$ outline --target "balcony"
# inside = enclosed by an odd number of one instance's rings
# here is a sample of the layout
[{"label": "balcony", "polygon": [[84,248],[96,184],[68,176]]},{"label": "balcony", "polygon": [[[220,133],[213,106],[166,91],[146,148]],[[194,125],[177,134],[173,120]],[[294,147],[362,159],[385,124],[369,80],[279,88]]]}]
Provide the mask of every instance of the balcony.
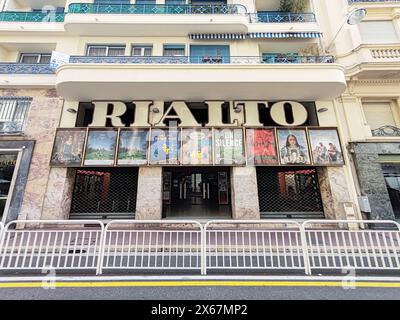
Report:
[{"label": "balcony", "polygon": [[316,23],[316,18],[314,13],[289,13],[283,12],[281,13],[261,13],[249,14],[251,23],[311,23]]},{"label": "balcony", "polygon": [[[164,36],[173,33],[177,36],[185,36],[189,33],[242,33],[247,32],[248,17],[245,6],[239,5],[146,5],[112,4],[73,3],[69,5],[68,13],[65,19],[65,27],[66,31],[76,34],[83,35],[96,35],[100,34],[105,36],[118,34],[122,36],[126,35],[151,36],[157,34],[157,36]],[[118,14],[118,19],[114,16]]]},{"label": "balcony", "polygon": [[3,11],[5,12],[0,12],[0,32],[20,32],[23,30],[33,32],[46,32],[51,31],[64,32],[64,28],[63,21],[64,23],[65,13],[48,12],[50,13],[38,12],[7,11]]},{"label": "balcony", "polygon": [[283,100],[287,99],[302,100],[311,100],[332,99],[340,95],[346,89],[346,84],[343,67],[334,63],[333,57],[298,57],[294,59],[279,60],[278,55],[274,61],[257,56],[253,57],[216,56],[188,57],[75,57],[71,57],[70,63],[62,66],[57,70],[56,87],[59,95],[69,100],[83,101],[88,100],[128,100],[132,99],[147,100],[186,100],[199,101],[220,99],[231,100],[267,99],[274,100]]},{"label": "balcony", "polygon": [[64,22],[65,14],[63,13],[59,13],[51,12],[47,13],[39,12],[30,12],[10,11],[0,12],[0,21],[7,22],[36,22]]},{"label": "balcony", "polygon": [[361,6],[367,8],[369,11],[372,10],[372,12],[377,11],[378,14],[378,10],[382,15],[382,9],[387,9],[389,14],[390,13],[392,9],[400,7],[400,0],[348,0],[348,2],[350,9]]},{"label": "balcony", "polygon": [[372,3],[391,3],[400,2],[400,0],[348,0],[348,2],[350,5],[352,4],[363,3],[361,4]]},{"label": "balcony", "polygon": [[12,63],[0,63],[0,87],[54,87],[55,81],[55,77],[54,70],[47,64],[34,64]]},{"label": "balcony", "polygon": [[353,51],[355,52],[348,56],[341,58],[339,62],[345,66],[346,66],[348,76],[356,76],[360,79],[376,78],[387,79],[400,79],[400,46],[380,44],[375,44],[373,45],[361,45]]},{"label": "balcony", "polygon": [[375,129],[370,131],[372,132],[372,135],[374,137],[400,137],[400,128],[394,126],[388,125]]}]

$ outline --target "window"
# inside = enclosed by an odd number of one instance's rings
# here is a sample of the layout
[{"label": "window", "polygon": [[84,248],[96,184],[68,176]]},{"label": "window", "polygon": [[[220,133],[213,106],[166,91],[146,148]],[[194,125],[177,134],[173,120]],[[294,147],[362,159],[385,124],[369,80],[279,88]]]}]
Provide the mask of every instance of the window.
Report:
[{"label": "window", "polygon": [[185,56],[185,46],[183,45],[164,45],[163,55],[166,56]]},{"label": "window", "polygon": [[367,123],[371,128],[371,130],[375,130],[385,126],[396,126],[396,124],[392,108],[392,104],[389,102],[363,102],[362,105],[365,116]]},{"label": "window", "polygon": [[22,54],[21,54],[19,62],[21,63],[28,64],[49,64],[51,59],[51,54],[28,54],[24,53]]},{"label": "window", "polygon": [[399,40],[395,27],[392,21],[368,21],[364,22],[361,22],[359,25],[361,37],[363,43],[389,43],[398,42]]},{"label": "window", "polygon": [[190,48],[190,55],[192,63],[229,63],[230,50],[228,45],[192,45]]},{"label": "window", "polygon": [[132,56],[150,56],[152,55],[152,51],[153,49],[151,45],[136,45],[132,46]]},{"label": "window", "polygon": [[0,134],[10,134],[21,133],[24,129],[31,103],[32,99],[30,98],[9,98],[5,97],[0,99]]},{"label": "window", "polygon": [[168,5],[184,5],[186,4],[186,0],[165,0],[165,4]]},{"label": "window", "polygon": [[125,54],[125,46],[119,46],[99,45],[89,45],[87,49],[87,56],[124,56]]},{"label": "window", "polygon": [[140,5],[144,5],[148,4],[150,5],[154,5],[156,4],[156,0],[136,0],[136,4]]}]

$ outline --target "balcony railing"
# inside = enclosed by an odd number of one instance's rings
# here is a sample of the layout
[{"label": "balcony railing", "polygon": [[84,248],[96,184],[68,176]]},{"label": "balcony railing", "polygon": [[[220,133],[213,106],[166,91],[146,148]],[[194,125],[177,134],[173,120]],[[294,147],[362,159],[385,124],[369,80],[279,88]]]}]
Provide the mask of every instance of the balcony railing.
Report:
[{"label": "balcony railing", "polygon": [[348,0],[349,5],[350,4],[359,3],[371,3],[388,2],[400,2],[400,0]]},{"label": "balcony railing", "polygon": [[150,4],[146,5],[126,4],[104,4],[82,3],[74,3],[69,5],[68,13],[81,14],[246,14],[247,10],[243,5],[169,5]]},{"label": "balcony railing", "polygon": [[274,56],[263,57],[259,56],[128,56],[106,57],[74,56],[70,57],[70,63],[109,64],[264,64],[268,63],[275,64],[325,63],[334,63],[335,60],[333,56],[296,56],[292,57],[288,56],[281,56],[278,55]]},{"label": "balcony railing", "polygon": [[250,22],[257,23],[299,23],[312,22],[316,22],[316,18],[314,13],[289,13],[283,12],[281,13],[261,13],[249,14]]},{"label": "balcony railing", "polygon": [[0,63],[0,74],[53,74],[54,70],[51,68],[49,64],[35,64],[13,63]]},{"label": "balcony railing", "polygon": [[0,12],[0,21],[11,22],[63,22],[65,17],[65,13],[47,12],[31,12],[11,11]]},{"label": "balcony railing", "polygon": [[394,126],[388,125],[372,130],[372,136],[383,137],[400,137],[400,128]]},{"label": "balcony railing", "polygon": [[0,134],[20,134],[23,132],[32,100],[32,98],[26,97],[0,97]]}]

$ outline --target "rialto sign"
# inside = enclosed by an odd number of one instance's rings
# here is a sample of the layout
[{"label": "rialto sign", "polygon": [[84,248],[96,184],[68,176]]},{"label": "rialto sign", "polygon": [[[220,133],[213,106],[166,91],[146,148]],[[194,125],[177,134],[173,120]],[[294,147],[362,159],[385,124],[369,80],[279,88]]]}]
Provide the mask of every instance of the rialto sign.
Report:
[{"label": "rialto sign", "polygon": [[[126,103],[119,101],[92,101],[94,107],[93,118],[88,127],[105,127],[108,119],[114,127],[152,127],[159,128],[166,127],[166,122],[173,121],[179,121],[179,127],[200,127],[203,125],[197,121],[193,115],[187,103],[180,101],[175,101],[165,108],[165,103],[161,101],[135,101],[131,102],[135,105],[134,121],[127,123],[122,123],[128,109]],[[279,126],[294,127],[303,125],[307,120],[309,115],[305,106],[298,102],[292,101],[281,101],[270,105],[265,101],[233,101],[229,102],[229,114],[230,123],[223,122],[223,106],[227,103],[224,101],[206,101],[203,103],[207,106],[208,114],[208,121],[204,127],[229,127],[235,126],[252,127],[262,127],[264,126],[260,119],[259,105],[263,106],[261,112],[267,112],[272,120]]]}]

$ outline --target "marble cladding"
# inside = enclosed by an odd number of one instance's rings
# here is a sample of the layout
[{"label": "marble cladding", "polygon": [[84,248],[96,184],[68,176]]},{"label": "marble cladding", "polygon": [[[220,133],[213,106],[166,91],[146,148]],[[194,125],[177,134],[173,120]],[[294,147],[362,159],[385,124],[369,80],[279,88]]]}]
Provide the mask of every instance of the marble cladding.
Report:
[{"label": "marble cladding", "polygon": [[76,170],[69,168],[51,168],[49,176],[48,181],[43,207],[42,220],[55,220],[53,219],[65,220],[69,218],[70,209],[72,200],[72,195],[74,186]]},{"label": "marble cladding", "polygon": [[136,211],[136,219],[141,220],[158,220],[162,218],[162,167],[140,167],[139,170]]},{"label": "marble cladding", "polygon": [[[29,173],[26,179],[25,189],[19,214],[18,219],[41,219],[48,214],[44,212],[44,207],[46,191],[50,191],[56,198],[59,190],[48,190],[49,179],[51,170],[49,164],[55,132],[58,125],[61,114],[62,106],[62,101],[56,94],[55,90],[45,90],[23,89],[19,90],[9,89],[0,90],[0,96],[33,97],[24,133],[22,136],[5,136],[0,138],[0,142],[5,141],[31,140],[35,141]],[[55,173],[51,176],[53,177],[58,174]]]},{"label": "marble cladding", "polygon": [[353,158],[356,169],[360,187],[361,194],[368,197],[371,208],[370,220],[391,220],[395,219],[394,213],[391,204],[385,181],[383,174],[381,165],[379,161],[379,155],[389,154],[398,155],[400,154],[400,143],[351,143],[350,146],[353,151],[354,149]]},{"label": "marble cladding", "polygon": [[233,167],[231,172],[232,172],[231,178],[232,200],[232,215],[233,219],[237,220],[241,220],[260,219],[260,213],[258,195],[256,167]]},{"label": "marble cladding", "polygon": [[324,168],[318,168],[317,170],[318,174],[321,198],[323,203],[324,211],[326,219],[347,220],[354,218],[355,217],[348,217],[345,212],[343,208],[343,204],[347,202],[352,202],[347,184],[345,172],[343,167],[328,167]]}]

